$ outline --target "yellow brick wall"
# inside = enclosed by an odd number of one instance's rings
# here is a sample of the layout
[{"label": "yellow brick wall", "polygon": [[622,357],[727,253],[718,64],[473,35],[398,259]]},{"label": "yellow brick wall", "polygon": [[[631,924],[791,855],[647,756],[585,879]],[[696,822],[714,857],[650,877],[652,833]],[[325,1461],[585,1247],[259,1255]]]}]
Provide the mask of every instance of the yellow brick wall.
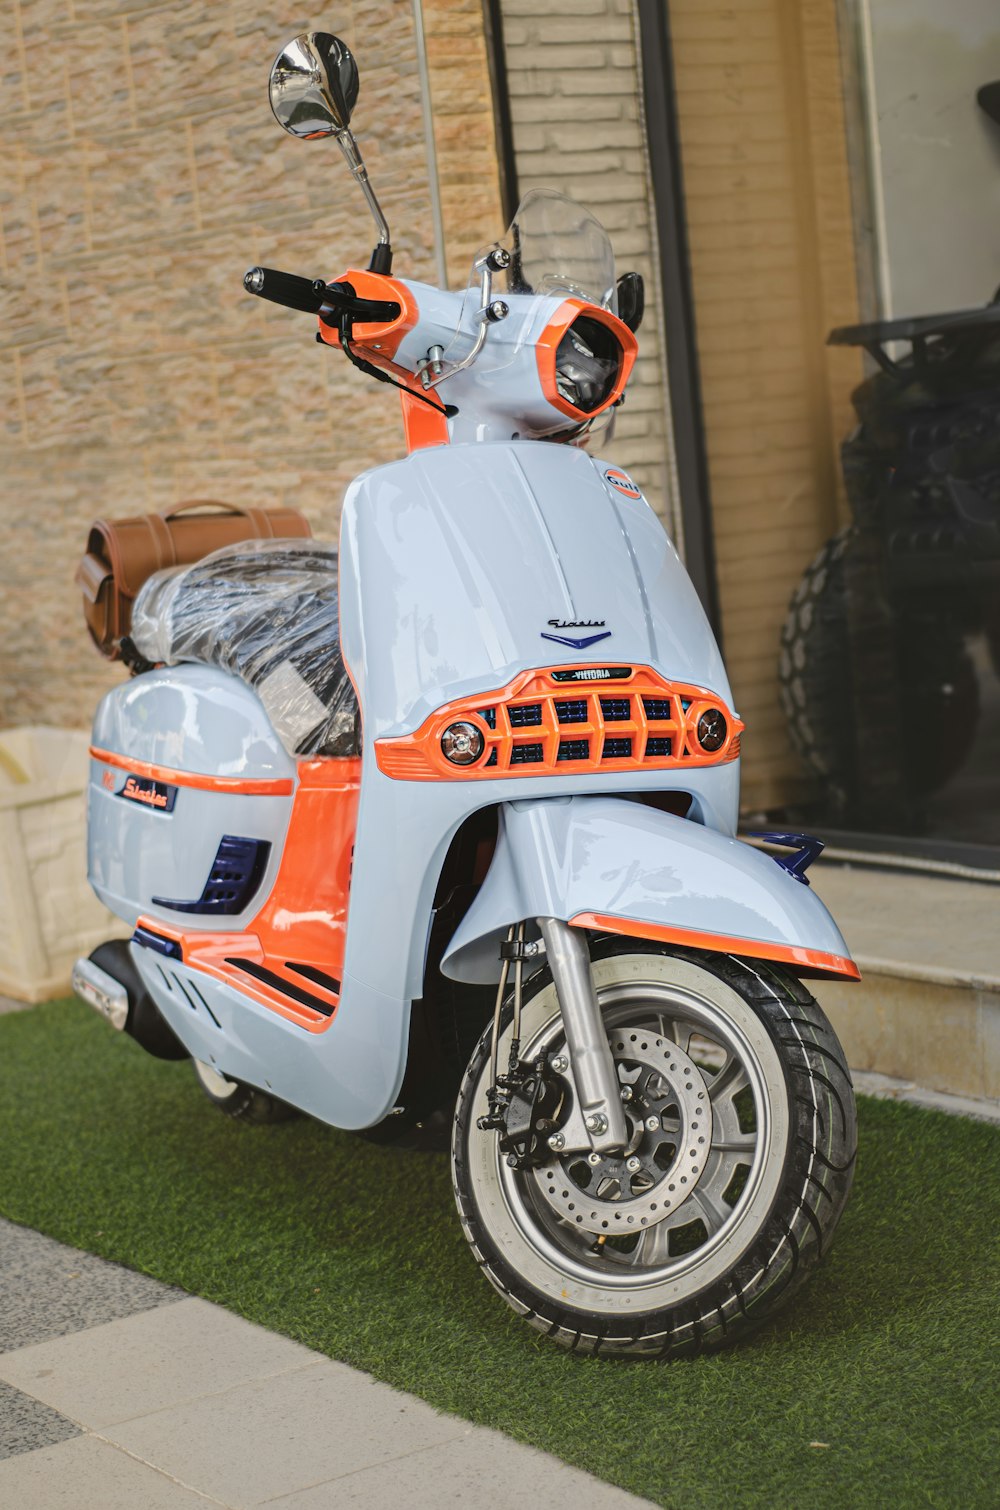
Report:
[{"label": "yellow brick wall", "polygon": [[[147,511],[193,496],[304,507],[318,531],[335,533],[343,487],[362,468],[401,453],[399,399],[315,344],[311,320],[244,295],[241,274],[254,262],[327,277],[366,261],[375,235],[367,209],[333,141],[297,142],[281,132],[270,113],[265,85],[278,46],[309,24],[301,9],[284,2],[247,6],[173,0],[69,7],[54,0],[10,0],[5,8],[6,106],[0,121],[0,269],[3,275],[2,435],[0,443],[0,727],[41,721],[85,726],[98,694],[117,679],[87,643],[72,574],[92,517]],[[409,0],[343,0],[330,18],[358,56],[362,84],[354,124],[393,232],[397,272],[436,280],[413,7]],[[449,264],[458,267],[501,223],[491,101],[478,0],[426,0],[425,18]],[[460,191],[466,163],[475,171],[474,191]]]},{"label": "yellow brick wall", "polygon": [[629,469],[674,534],[679,530],[664,357],[659,268],[655,237],[655,211],[647,164],[637,17],[632,0],[578,0],[571,8],[548,0],[501,0],[517,173],[521,193],[533,187],[555,187],[590,209],[601,221],[612,239],[619,271],[638,270],[645,279],[646,313],[639,335],[640,353],[623,408],[616,417],[613,440],[595,439],[590,450],[613,459]]},{"label": "yellow brick wall", "polygon": [[829,328],[858,319],[855,268],[835,0],[670,0],[689,241],[726,659],[739,709],[748,726],[743,767],[744,808],[764,808],[801,794],[806,780],[789,744],[777,694],[778,638],[790,593],[811,556],[845,518],[838,466],[838,445],[852,424],[848,392],[861,375],[857,352],[824,348]]}]

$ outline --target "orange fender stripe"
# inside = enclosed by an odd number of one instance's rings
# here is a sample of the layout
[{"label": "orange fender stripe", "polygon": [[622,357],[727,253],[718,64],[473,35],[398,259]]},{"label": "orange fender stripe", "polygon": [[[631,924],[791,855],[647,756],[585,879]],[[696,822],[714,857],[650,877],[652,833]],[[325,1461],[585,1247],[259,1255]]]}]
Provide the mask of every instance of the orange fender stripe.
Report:
[{"label": "orange fender stripe", "polygon": [[851,958],[798,946],[778,944],[638,921],[604,914],[580,913],[569,920],[571,926],[676,944],[718,952],[726,952],[748,957],[768,959],[791,964],[804,973],[833,976],[851,980],[861,980],[860,970]]},{"label": "orange fender stripe", "polygon": [[92,746],[88,750],[91,757],[105,764],[125,770],[134,775],[172,785],[210,791],[259,796],[287,796],[292,794],[295,785],[291,778],[263,778],[220,777],[175,769],[137,760]]}]

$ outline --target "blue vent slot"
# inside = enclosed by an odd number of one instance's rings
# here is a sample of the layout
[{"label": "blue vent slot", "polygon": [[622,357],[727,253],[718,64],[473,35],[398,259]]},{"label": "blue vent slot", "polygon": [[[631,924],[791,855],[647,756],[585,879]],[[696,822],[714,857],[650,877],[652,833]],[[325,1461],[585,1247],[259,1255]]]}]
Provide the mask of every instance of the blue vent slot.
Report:
[{"label": "blue vent slot", "polygon": [[517,705],[508,707],[508,717],[512,728],[535,726],[540,725],[542,721],[542,712],[540,703]]},{"label": "blue vent slot", "polygon": [[615,698],[601,697],[600,702],[603,715],[605,721],[627,721],[630,717],[630,702],[628,698]]},{"label": "blue vent slot", "polygon": [[560,741],[556,760],[560,762],[575,760],[585,760],[589,758],[589,741],[585,739],[564,739]]},{"label": "blue vent slot", "polygon": [[632,739],[628,737],[606,737],[603,746],[602,759],[615,759],[630,758],[632,754]]},{"label": "blue vent slot", "polygon": [[180,900],[154,896],[153,903],[174,911],[219,916],[232,916],[243,912],[260,886],[266,868],[271,846],[269,841],[238,836],[223,835],[201,895],[197,900]]},{"label": "blue vent slot", "polygon": [[583,723],[588,721],[588,705],[586,699],[564,699],[556,700],[554,704],[559,723]]}]

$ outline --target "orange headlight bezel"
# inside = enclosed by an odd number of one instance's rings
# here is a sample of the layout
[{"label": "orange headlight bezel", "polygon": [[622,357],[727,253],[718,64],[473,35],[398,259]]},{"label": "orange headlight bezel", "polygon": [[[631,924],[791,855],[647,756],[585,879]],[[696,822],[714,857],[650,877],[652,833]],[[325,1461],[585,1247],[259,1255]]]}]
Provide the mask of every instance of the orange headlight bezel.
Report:
[{"label": "orange headlight bezel", "polygon": [[[537,367],[544,397],[559,412],[578,421],[589,421],[616,403],[627,385],[638,353],[638,343],[632,331],[612,311],[572,296],[561,304],[535,343]],[[557,349],[566,333],[582,315],[611,330],[618,342],[621,354],[619,370],[615,383],[607,399],[594,410],[585,411],[568,402],[558,391],[556,369]]]}]

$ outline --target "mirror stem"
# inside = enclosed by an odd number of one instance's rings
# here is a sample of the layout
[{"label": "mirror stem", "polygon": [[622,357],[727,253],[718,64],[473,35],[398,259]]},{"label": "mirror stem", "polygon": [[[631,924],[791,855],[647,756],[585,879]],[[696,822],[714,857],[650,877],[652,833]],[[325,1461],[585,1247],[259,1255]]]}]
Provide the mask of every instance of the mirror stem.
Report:
[{"label": "mirror stem", "polygon": [[371,270],[387,274],[391,269],[391,252],[389,227],[369,180],[367,172],[353,135],[348,129],[338,134],[337,139],[353,176],[363,191],[376,224],[378,235],[378,243],[373,253]]}]

